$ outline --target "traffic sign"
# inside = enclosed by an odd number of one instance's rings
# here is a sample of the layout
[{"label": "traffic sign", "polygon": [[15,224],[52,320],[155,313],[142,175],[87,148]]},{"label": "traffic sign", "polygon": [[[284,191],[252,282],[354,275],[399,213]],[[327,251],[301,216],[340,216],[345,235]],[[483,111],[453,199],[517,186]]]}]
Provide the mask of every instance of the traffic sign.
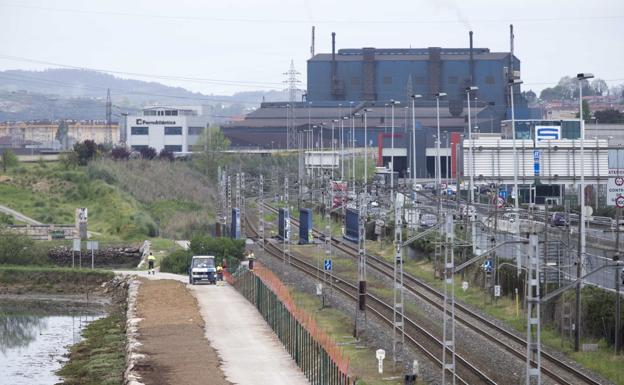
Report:
[{"label": "traffic sign", "polygon": [[624,175],[619,175],[620,171],[621,170],[617,170],[615,175],[610,172],[610,176],[607,182],[607,206],[614,206],[621,207],[623,206],[618,206],[616,201],[619,196],[624,196]]},{"label": "traffic sign", "polygon": [[484,261],[483,268],[487,273],[491,273],[493,269],[492,262],[492,260],[491,259],[487,259]]},{"label": "traffic sign", "polygon": [[624,208],[624,196],[620,195],[615,199],[615,203],[616,207],[620,208]]},{"label": "traffic sign", "polygon": [[540,150],[534,150],[533,153],[533,157],[534,161],[539,161],[540,157]]},{"label": "traffic sign", "polygon": [[505,199],[504,199],[501,197],[497,197],[493,199],[492,200],[492,204],[498,207],[498,208],[502,208],[503,207],[505,203]]},{"label": "traffic sign", "polygon": [[501,295],[501,286],[499,285],[495,285],[494,288],[494,296],[496,297],[500,297]]},{"label": "traffic sign", "polygon": [[324,262],[324,270],[327,271],[331,271],[332,269],[332,260],[330,259],[325,259]]},{"label": "traffic sign", "polygon": [[462,290],[465,292],[467,289],[468,291],[469,285],[468,281],[463,281],[462,284]]}]

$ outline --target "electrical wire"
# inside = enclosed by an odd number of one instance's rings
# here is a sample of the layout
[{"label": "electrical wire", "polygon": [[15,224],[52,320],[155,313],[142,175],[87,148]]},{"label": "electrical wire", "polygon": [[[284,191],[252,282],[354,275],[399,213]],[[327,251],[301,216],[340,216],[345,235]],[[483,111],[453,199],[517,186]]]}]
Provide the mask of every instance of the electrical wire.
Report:
[{"label": "electrical wire", "polygon": [[[53,12],[87,14],[93,15],[120,16],[136,18],[137,17],[170,20],[179,20],[188,21],[192,20],[206,22],[242,23],[291,24],[309,24],[311,19],[280,19],[258,18],[233,18],[209,16],[171,15],[95,10],[90,10],[71,8],[59,8],[9,3],[0,3],[0,6]],[[597,20],[616,20],[624,18],[624,15],[598,15],[596,16],[568,16],[546,17],[520,18],[490,19],[471,19],[469,23],[499,23],[570,21]],[[387,20],[370,20],[338,19],[314,20],[314,24],[438,24],[442,23],[447,24],[466,24],[466,20],[463,20],[459,19],[417,19],[407,20],[403,19]]]}]

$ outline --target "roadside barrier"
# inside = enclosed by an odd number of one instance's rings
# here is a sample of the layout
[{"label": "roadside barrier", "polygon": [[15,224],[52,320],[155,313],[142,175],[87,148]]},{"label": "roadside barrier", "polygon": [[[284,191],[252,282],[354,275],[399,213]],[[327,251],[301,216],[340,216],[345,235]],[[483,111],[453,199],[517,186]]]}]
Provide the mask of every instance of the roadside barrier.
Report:
[{"label": "roadside barrier", "polygon": [[291,356],[309,380],[312,385],[354,385],[355,381],[348,376],[349,362],[337,344],[319,327],[314,319],[302,309],[297,307],[287,287],[281,282],[277,276],[256,261],[253,272],[248,270],[237,272],[233,275],[228,273],[224,278],[230,283],[253,304],[276,334]]}]

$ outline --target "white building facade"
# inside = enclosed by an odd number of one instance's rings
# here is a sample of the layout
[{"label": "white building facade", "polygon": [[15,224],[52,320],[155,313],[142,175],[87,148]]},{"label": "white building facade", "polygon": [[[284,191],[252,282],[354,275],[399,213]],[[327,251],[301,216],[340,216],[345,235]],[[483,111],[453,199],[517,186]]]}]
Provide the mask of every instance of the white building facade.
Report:
[{"label": "white building facade", "polygon": [[163,149],[173,153],[187,153],[192,151],[192,146],[197,144],[199,137],[209,124],[208,116],[204,114],[203,106],[176,106],[172,107],[157,106],[144,108],[140,115],[129,115],[126,119],[126,144],[133,150],[140,150],[149,146],[159,152]]}]

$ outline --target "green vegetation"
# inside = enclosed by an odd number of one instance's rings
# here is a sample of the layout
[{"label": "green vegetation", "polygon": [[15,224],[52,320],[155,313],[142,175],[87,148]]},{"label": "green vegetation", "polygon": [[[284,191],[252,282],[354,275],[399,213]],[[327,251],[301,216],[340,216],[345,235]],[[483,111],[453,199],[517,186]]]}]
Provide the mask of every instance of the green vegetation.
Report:
[{"label": "green vegetation", "polygon": [[57,373],[65,379],[64,384],[71,385],[121,385],[123,381],[123,374],[125,366],[125,318],[122,312],[116,312],[107,317],[94,321],[87,326],[82,334],[85,339],[81,342],[71,347],[70,352],[70,361]]},{"label": "green vegetation", "polygon": [[40,266],[49,264],[49,263],[46,253],[41,244],[37,244],[28,237],[16,235],[0,229],[0,265],[4,264],[19,265],[36,265]]},{"label": "green vegetation", "polygon": [[[320,303],[317,297],[291,289],[291,293],[298,307],[302,308],[315,319],[319,326],[323,330],[335,341],[340,345],[345,355],[349,358],[350,368],[350,373],[358,378],[358,384],[374,385],[401,384],[403,369],[401,365],[394,367],[391,358],[384,361],[384,374],[379,374],[377,370],[377,361],[375,357],[376,347],[366,346],[356,341],[352,336],[352,328],[353,320],[338,309],[326,308],[319,310]],[[393,380],[387,379],[396,375],[397,379]]]},{"label": "green vegetation", "polygon": [[245,241],[223,237],[217,238],[207,236],[194,238],[191,242],[190,250],[177,250],[166,256],[161,260],[160,271],[178,274],[186,274],[188,265],[190,264],[190,258],[194,255],[211,255],[215,256],[215,263],[220,264],[225,258],[228,266],[237,266],[244,257],[245,247]]},{"label": "green vegetation", "polygon": [[16,167],[19,163],[18,159],[14,152],[11,150],[7,149],[6,148],[0,157],[0,163],[2,166],[3,171],[6,172],[9,167]]},{"label": "green vegetation", "polygon": [[17,294],[26,293],[66,293],[70,294],[85,293],[91,292],[100,288],[101,284],[112,279],[114,275],[113,272],[101,270],[39,267],[0,266],[0,293],[8,292]]}]

